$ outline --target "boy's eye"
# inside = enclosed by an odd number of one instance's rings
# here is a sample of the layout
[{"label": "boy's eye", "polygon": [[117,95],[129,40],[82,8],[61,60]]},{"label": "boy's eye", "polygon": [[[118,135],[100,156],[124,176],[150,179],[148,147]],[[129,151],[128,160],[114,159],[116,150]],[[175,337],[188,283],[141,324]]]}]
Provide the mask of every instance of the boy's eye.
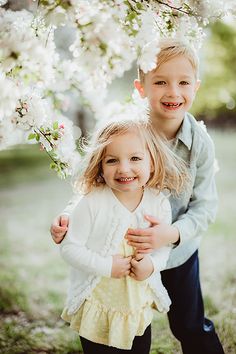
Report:
[{"label": "boy's eye", "polygon": [[166,82],[162,80],[163,81],[157,81],[156,80],[155,85],[165,85],[166,83]]},{"label": "boy's eye", "polygon": [[106,164],[112,164],[116,162],[117,160],[115,158],[110,158],[112,159],[108,159],[106,162]]},{"label": "boy's eye", "polygon": [[139,161],[142,159],[140,157],[134,156],[131,158],[131,161]]},{"label": "boy's eye", "polygon": [[180,84],[181,85],[189,85],[189,82],[185,81],[181,81]]}]

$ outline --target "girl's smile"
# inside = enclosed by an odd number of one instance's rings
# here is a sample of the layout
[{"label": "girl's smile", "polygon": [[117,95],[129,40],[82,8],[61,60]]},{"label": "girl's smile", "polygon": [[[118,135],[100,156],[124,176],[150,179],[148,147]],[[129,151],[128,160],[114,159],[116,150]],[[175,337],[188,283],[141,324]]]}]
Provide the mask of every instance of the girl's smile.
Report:
[{"label": "girl's smile", "polygon": [[137,130],[133,129],[126,132],[126,133],[119,135],[113,137],[111,143],[106,147],[104,156],[102,162],[102,176],[104,179],[106,184],[111,188],[118,199],[128,199],[135,195],[135,199],[139,193],[142,197],[143,188],[149,180],[152,166],[151,161],[150,154],[143,140]]}]

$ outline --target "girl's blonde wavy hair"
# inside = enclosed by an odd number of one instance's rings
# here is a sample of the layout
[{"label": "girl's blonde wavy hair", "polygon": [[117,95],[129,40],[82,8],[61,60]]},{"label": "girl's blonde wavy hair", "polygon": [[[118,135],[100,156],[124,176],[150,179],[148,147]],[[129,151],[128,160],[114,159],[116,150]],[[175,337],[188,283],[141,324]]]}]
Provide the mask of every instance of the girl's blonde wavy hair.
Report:
[{"label": "girl's blonde wavy hair", "polygon": [[146,186],[154,188],[160,191],[167,189],[173,194],[178,195],[189,182],[189,174],[185,162],[180,158],[170,149],[168,141],[154,130],[146,117],[143,119],[133,119],[126,118],[104,124],[96,131],[91,140],[90,144],[84,147],[85,155],[79,172],[76,177],[74,184],[75,189],[85,194],[89,193],[94,188],[104,186],[105,182],[101,175],[102,173],[102,161],[104,157],[106,148],[112,141],[113,138],[131,131],[140,136],[149,152],[153,167],[153,172],[150,173],[150,177]]}]

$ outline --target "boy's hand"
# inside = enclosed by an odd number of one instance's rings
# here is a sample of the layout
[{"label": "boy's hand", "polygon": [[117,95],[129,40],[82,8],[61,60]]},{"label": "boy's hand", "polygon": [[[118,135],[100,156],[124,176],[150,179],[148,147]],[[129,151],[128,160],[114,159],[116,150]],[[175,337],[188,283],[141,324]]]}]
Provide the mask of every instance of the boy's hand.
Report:
[{"label": "boy's hand", "polygon": [[152,252],[154,250],[178,241],[179,239],[179,233],[178,229],[171,225],[166,224],[162,223],[152,216],[145,216],[146,220],[148,220],[151,224],[150,228],[142,229],[128,229],[127,233],[125,237],[130,245],[137,249],[137,253],[142,253],[144,254]]},{"label": "boy's hand", "polygon": [[118,254],[119,255],[113,255],[112,258],[113,258],[112,269],[111,277],[116,278],[121,278],[130,274],[132,256],[126,257],[123,256]]},{"label": "boy's hand", "polygon": [[130,276],[136,280],[141,281],[146,279],[152,274],[154,269],[153,264],[149,256],[147,255],[142,255],[138,254],[136,257],[131,260],[131,269]]},{"label": "boy's hand", "polygon": [[59,216],[53,220],[53,223],[51,224],[50,231],[52,237],[55,243],[57,244],[61,243],[68,229],[69,219],[70,218],[66,215],[61,215]]}]

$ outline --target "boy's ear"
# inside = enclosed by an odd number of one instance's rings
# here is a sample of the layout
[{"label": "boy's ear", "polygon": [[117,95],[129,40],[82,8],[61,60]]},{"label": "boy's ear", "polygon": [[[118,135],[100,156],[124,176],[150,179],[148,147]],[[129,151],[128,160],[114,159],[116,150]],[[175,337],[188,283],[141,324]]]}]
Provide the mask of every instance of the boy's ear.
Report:
[{"label": "boy's ear", "polygon": [[201,82],[202,81],[198,79],[196,82],[195,87],[195,94],[197,92],[200,86]]},{"label": "boy's ear", "polygon": [[145,95],[144,88],[140,81],[137,79],[135,79],[134,82],[134,86],[138,91],[141,97],[143,98],[147,97]]}]

